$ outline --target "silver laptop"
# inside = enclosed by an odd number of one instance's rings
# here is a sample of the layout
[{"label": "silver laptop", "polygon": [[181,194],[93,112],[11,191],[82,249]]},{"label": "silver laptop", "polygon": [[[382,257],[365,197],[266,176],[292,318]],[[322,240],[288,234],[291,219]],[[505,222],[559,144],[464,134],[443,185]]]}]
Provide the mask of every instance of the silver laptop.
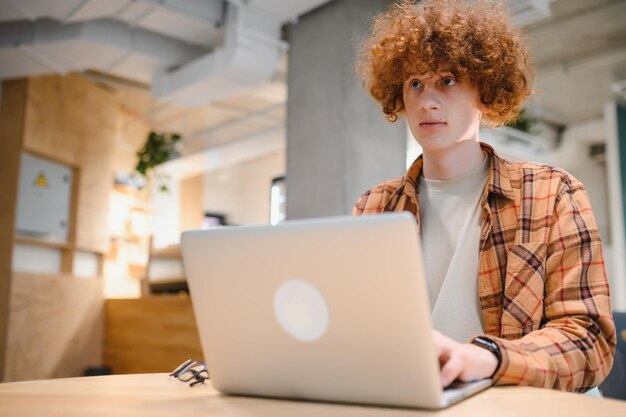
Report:
[{"label": "silver laptop", "polygon": [[441,388],[439,368],[431,336],[430,308],[421,265],[421,253],[415,219],[407,213],[357,217],[341,217],[288,222],[275,226],[246,226],[187,232],[182,237],[183,260],[204,355],[213,386],[223,393],[244,395],[432,409],[446,407],[490,386],[489,380],[459,385],[445,391]]}]

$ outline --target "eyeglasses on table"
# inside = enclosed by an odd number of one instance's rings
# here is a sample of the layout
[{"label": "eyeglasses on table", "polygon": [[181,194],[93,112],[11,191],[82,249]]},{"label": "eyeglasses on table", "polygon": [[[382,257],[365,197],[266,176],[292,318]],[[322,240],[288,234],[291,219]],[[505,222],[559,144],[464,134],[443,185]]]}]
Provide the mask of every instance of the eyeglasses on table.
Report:
[{"label": "eyeglasses on table", "polygon": [[198,384],[204,383],[205,380],[209,379],[208,371],[206,366],[203,362],[189,359],[176,368],[169,376],[174,377],[183,382],[190,382],[190,386],[192,387]]}]

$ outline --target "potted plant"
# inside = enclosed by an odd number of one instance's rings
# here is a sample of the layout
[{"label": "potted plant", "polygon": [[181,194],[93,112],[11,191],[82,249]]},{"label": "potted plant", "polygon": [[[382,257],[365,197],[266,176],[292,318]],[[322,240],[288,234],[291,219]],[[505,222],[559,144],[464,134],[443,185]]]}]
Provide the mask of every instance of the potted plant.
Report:
[{"label": "potted plant", "polygon": [[[141,150],[136,153],[138,158],[135,170],[146,180],[149,178],[151,171],[157,166],[179,155],[175,147],[176,143],[180,141],[181,137],[179,134],[175,133],[170,134],[151,131],[144,145]],[[162,183],[158,189],[164,192],[168,191],[166,183]]]},{"label": "potted plant", "polygon": [[527,112],[523,109],[519,114],[518,118],[506,124],[506,126],[513,128],[526,133],[536,135],[537,133],[536,128],[537,120],[527,114]]}]

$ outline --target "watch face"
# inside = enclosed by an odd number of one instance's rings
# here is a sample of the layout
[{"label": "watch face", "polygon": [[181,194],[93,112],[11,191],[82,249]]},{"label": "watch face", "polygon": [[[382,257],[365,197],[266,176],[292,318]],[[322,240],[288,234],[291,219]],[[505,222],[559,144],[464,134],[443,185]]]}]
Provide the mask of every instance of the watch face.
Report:
[{"label": "watch face", "polygon": [[494,342],[490,340],[479,337],[473,340],[473,344],[486,349],[490,351],[500,358],[500,353],[498,345]]},{"label": "watch face", "polygon": [[494,345],[491,341],[481,338],[478,339],[481,344],[486,345],[492,347]]}]

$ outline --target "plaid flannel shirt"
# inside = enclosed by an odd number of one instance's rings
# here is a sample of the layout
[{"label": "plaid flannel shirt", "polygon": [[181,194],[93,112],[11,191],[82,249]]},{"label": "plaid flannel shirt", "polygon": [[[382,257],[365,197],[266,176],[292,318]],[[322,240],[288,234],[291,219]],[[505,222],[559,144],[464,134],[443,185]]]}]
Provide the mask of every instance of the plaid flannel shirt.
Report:
[{"label": "plaid flannel shirt", "polygon": [[[616,344],[616,335],[610,307],[609,290],[600,237],[586,191],[581,183],[560,169],[526,162],[510,162],[499,157],[489,145],[480,144],[491,160],[489,177],[481,200],[482,214],[478,280],[479,303],[481,308],[485,337],[495,342],[500,348],[503,361],[493,377],[496,385],[525,385],[583,392],[599,384],[611,370]],[[370,214],[391,211],[409,211],[415,215],[419,226],[420,218],[417,186],[423,163],[421,156],[413,164],[404,177],[383,183],[365,193],[358,201],[354,209],[354,215]],[[450,306],[450,314],[454,314],[454,306]]]}]

